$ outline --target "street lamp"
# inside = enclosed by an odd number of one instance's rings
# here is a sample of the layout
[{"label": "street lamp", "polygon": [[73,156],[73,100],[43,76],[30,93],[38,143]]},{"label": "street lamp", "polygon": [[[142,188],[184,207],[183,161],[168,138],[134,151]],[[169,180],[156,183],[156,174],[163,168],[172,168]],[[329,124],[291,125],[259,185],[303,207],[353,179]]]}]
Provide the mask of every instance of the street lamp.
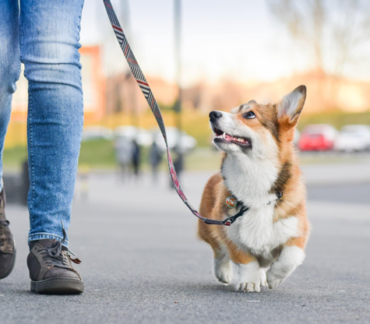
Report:
[{"label": "street lamp", "polygon": [[181,113],[182,109],[181,105],[182,99],[181,76],[182,71],[181,64],[181,0],[174,0],[174,11],[175,51],[176,78],[178,90],[178,97],[175,103],[174,108],[175,115],[176,121],[176,126],[178,130],[178,135],[176,148],[177,158],[174,163],[175,163],[175,168],[178,175],[182,172],[184,163],[183,162],[183,154],[181,145],[182,127],[182,115]]},{"label": "street lamp", "polygon": [[[135,81],[130,70],[128,70],[125,77],[129,84],[128,85],[130,90],[130,94],[129,98],[131,107],[130,111],[131,123],[133,126],[138,127],[139,125],[138,107],[137,94],[136,89],[137,91],[137,86]],[[131,27],[130,12],[129,0],[122,0],[120,7],[120,15],[122,18],[123,26],[126,34],[132,46],[133,40]]]}]

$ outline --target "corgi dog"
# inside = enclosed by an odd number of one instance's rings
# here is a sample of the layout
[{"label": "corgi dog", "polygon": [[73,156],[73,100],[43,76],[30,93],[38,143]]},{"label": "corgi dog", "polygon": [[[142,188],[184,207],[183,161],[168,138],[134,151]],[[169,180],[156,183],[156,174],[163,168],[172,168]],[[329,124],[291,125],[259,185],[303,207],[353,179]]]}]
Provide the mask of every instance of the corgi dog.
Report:
[{"label": "corgi dog", "polygon": [[271,289],[275,288],[288,277],[305,258],[305,248],[309,234],[310,226],[306,217],[306,192],[292,141],[296,127],[306,99],[306,86],[299,86],[276,104],[262,105],[253,100],[234,109],[229,113],[221,111],[213,111],[209,114],[211,127],[215,135],[213,142],[218,149],[224,152],[221,171],[210,178],[203,192],[200,208],[200,215],[216,220],[223,220],[238,213],[242,207],[250,208],[230,226],[208,225],[200,220],[198,226],[198,236],[212,246],[214,254],[214,274],[220,282],[228,284],[232,281],[233,273],[231,261],[235,264],[237,275],[236,291],[259,292],[262,286],[267,286]]}]

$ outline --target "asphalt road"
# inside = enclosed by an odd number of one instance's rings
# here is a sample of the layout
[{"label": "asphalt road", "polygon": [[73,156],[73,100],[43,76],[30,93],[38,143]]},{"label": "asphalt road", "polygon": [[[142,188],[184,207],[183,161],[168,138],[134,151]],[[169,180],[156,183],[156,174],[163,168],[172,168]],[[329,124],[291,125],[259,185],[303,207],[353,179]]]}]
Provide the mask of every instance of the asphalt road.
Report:
[{"label": "asphalt road", "polygon": [[[79,296],[44,296],[31,293],[26,265],[27,248],[26,239],[29,222],[26,208],[9,205],[8,213],[18,246],[18,260],[13,274],[0,282],[0,323],[215,323],[370,323],[370,197],[370,183],[359,183],[328,185],[310,185],[308,211],[313,230],[307,249],[307,257],[303,265],[298,268],[289,279],[275,290],[263,289],[261,293],[235,293],[233,286],[223,286],[216,281],[211,271],[212,253],[207,245],[197,240],[195,233],[196,221],[172,190],[168,189],[168,179],[162,177],[154,184],[147,178],[137,182],[132,180],[122,184],[114,176],[102,174],[90,177],[88,199],[84,201],[80,192],[85,185],[78,184],[73,210],[73,218],[70,234],[71,249],[84,261],[77,268],[84,278],[86,289],[84,294]],[[202,188],[209,174],[197,173],[184,176],[183,188],[194,205],[198,205]]]}]

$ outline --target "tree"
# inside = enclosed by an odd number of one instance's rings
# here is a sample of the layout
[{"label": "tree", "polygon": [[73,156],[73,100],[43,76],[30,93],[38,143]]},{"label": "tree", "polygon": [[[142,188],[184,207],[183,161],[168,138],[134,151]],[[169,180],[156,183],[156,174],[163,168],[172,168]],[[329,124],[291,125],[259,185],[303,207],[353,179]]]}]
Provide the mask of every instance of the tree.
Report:
[{"label": "tree", "polygon": [[313,56],[314,68],[319,71],[327,75],[332,75],[337,78],[341,78],[347,65],[353,64],[357,60],[356,53],[360,53],[364,44],[369,44],[370,38],[370,1],[366,0],[266,0],[269,8],[273,16],[284,26],[295,41],[301,42],[307,46]]}]

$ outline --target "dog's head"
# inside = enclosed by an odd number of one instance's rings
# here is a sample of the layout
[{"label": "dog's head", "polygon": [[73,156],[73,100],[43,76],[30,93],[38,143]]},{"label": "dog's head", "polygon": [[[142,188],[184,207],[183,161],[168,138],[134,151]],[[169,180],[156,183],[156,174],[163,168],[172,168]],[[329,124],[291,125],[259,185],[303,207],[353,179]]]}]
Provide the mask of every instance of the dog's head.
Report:
[{"label": "dog's head", "polygon": [[297,124],[306,99],[306,87],[302,85],[284,97],[279,103],[275,104],[262,105],[253,100],[236,108],[232,109],[230,113],[218,111],[213,111],[209,114],[211,127],[215,134],[214,143],[216,147],[225,152],[231,154],[246,154],[252,156],[267,156],[263,153],[273,152],[277,152],[280,148],[293,141],[295,128]]}]

